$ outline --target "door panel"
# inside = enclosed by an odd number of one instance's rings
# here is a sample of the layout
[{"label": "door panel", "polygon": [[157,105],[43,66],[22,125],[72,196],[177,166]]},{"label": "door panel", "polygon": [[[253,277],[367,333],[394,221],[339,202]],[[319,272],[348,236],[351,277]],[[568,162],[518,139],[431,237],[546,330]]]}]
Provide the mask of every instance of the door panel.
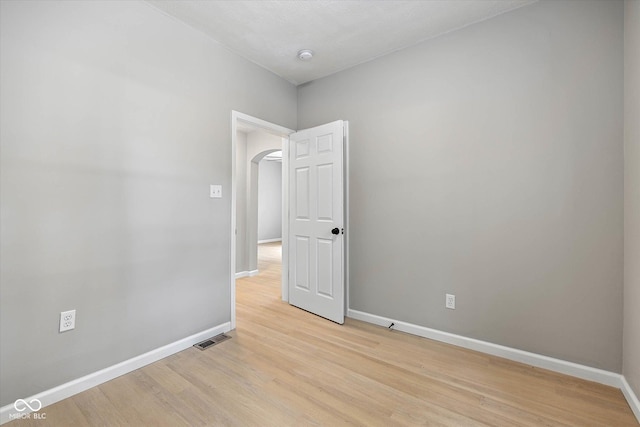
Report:
[{"label": "door panel", "polygon": [[296,203],[295,218],[298,220],[309,220],[310,216],[310,207],[309,168],[307,167],[300,167],[295,172],[295,189]]},{"label": "door panel", "polygon": [[[344,149],[344,121],[339,121],[295,133],[290,136],[291,146],[289,167],[290,187],[290,205],[289,236],[291,250],[289,268],[290,285],[289,290],[289,300],[291,304],[341,324],[344,322],[344,239],[343,233],[344,221],[343,153]],[[337,235],[331,232],[336,229]]]},{"label": "door panel", "polygon": [[334,286],[330,272],[332,271],[332,265],[333,241],[326,239],[317,239],[317,252],[318,266],[317,278],[318,294],[326,297],[333,298]]},{"label": "door panel", "polygon": [[304,236],[296,236],[296,240],[293,252],[295,259],[295,272],[294,281],[296,288],[302,289],[308,291],[309,289],[309,238]]},{"label": "door panel", "polygon": [[331,164],[319,165],[317,169],[318,175],[318,221],[333,221],[333,165]]}]

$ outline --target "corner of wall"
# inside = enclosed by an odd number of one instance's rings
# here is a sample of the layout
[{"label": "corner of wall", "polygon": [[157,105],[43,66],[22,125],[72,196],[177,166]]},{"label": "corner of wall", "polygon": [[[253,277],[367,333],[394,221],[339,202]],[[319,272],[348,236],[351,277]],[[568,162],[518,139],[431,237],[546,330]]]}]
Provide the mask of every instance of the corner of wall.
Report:
[{"label": "corner of wall", "polygon": [[625,394],[634,394],[636,407],[634,411],[640,421],[640,411],[637,398],[640,394],[640,124],[637,119],[640,113],[640,1],[626,0],[624,11],[624,137],[624,271],[623,373],[628,390]]}]

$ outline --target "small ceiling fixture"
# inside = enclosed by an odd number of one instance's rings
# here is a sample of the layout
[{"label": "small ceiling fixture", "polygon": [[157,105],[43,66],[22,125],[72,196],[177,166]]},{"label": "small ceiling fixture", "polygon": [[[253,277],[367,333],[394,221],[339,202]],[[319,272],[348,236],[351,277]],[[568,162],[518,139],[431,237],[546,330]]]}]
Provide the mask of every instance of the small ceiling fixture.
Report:
[{"label": "small ceiling fixture", "polygon": [[305,61],[310,60],[313,56],[313,51],[312,51],[308,49],[302,49],[304,50],[300,50],[297,55],[298,59]]}]

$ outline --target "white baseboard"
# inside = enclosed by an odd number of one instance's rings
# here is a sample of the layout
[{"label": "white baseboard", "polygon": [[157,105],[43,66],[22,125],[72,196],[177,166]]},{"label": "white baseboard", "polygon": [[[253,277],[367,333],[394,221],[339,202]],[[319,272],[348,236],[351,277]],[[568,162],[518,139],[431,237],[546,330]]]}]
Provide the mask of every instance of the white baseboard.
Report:
[{"label": "white baseboard", "polygon": [[282,240],[282,238],[274,238],[276,239],[272,239],[258,240],[258,244],[270,243],[277,242],[281,242]]},{"label": "white baseboard", "polygon": [[[26,402],[30,402],[34,399],[38,399],[42,405],[41,413],[47,413],[43,409],[50,405],[135,370],[188,348],[195,344],[215,335],[230,331],[230,322],[222,324],[135,357],[93,373],[42,392],[27,398],[23,398]],[[0,425],[11,420],[11,415],[17,413],[13,403],[0,408]],[[26,414],[32,412],[28,410],[21,413]]]},{"label": "white baseboard", "polygon": [[618,388],[622,391],[636,418],[640,421],[640,402],[623,375],[567,361],[483,341],[404,322],[351,309],[349,308],[347,316],[354,319],[381,326],[387,327],[394,322],[394,330],[400,331],[488,354],[519,362],[533,366]]},{"label": "white baseboard", "polygon": [[621,390],[638,421],[640,422],[640,401],[629,384],[624,376],[622,376],[622,383]]},{"label": "white baseboard", "polygon": [[[615,387],[620,388],[636,417],[640,423],[640,402],[628,383],[622,375],[537,354],[416,325],[355,310],[349,309],[347,317],[386,327],[393,323],[396,330],[501,357],[530,365]],[[230,330],[230,323],[227,322],[138,356],[24,399],[27,403],[37,398],[41,403],[43,408],[142,367],[183,350],[205,339]],[[16,413],[15,407],[11,404],[0,408],[0,425],[12,420],[9,415]]]},{"label": "white baseboard", "polygon": [[244,271],[235,273],[235,278],[237,279],[245,277],[251,277],[255,276],[259,274],[259,270],[254,270],[250,271]]}]

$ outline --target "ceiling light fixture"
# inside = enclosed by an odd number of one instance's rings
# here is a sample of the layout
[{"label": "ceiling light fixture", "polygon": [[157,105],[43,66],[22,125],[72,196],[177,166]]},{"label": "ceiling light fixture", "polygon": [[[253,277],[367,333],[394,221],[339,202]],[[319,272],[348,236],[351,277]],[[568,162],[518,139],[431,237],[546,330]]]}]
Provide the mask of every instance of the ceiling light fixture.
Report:
[{"label": "ceiling light fixture", "polygon": [[312,51],[308,49],[302,49],[304,50],[300,50],[297,55],[298,59],[305,61],[310,60],[313,56],[313,51]]}]

